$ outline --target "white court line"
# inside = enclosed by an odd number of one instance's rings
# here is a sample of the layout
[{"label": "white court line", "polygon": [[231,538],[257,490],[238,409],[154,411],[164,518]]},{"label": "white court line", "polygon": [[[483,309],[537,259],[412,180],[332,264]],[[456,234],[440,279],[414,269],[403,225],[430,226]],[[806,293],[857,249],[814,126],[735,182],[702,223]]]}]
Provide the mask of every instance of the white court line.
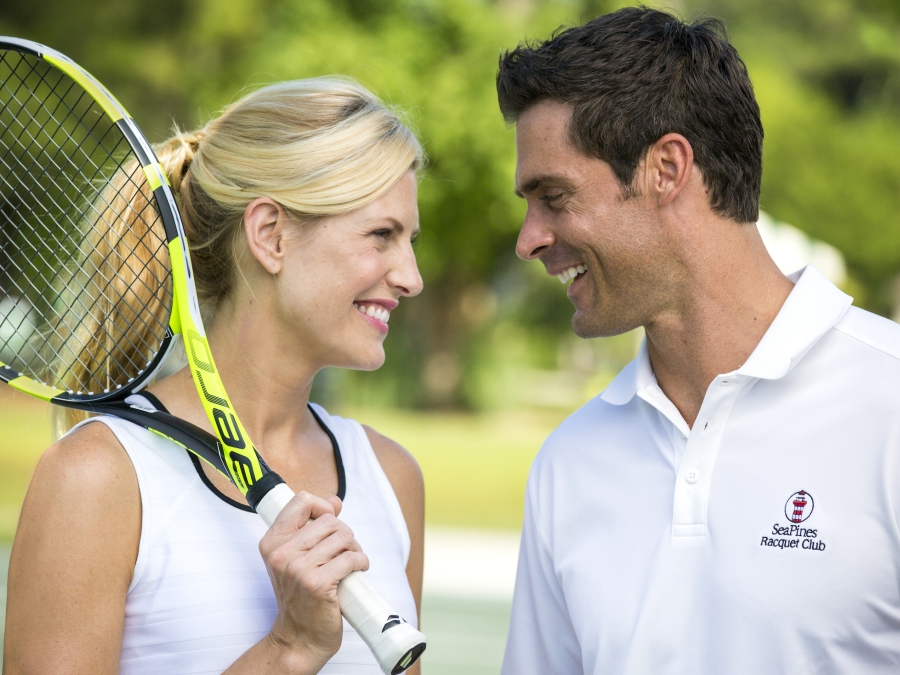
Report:
[{"label": "white court line", "polygon": [[424,594],[438,596],[501,601],[512,600],[518,556],[519,533],[501,530],[473,530],[428,526],[425,535]]}]

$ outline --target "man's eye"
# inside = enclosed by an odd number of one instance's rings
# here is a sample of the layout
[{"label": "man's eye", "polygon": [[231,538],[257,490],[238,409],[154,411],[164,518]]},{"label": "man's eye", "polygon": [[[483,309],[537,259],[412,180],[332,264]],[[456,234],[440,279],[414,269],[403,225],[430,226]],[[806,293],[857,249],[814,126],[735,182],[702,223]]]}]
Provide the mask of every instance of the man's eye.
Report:
[{"label": "man's eye", "polygon": [[541,197],[542,201],[548,204],[551,204],[559,201],[563,197],[563,193],[555,193],[553,194],[546,194]]}]

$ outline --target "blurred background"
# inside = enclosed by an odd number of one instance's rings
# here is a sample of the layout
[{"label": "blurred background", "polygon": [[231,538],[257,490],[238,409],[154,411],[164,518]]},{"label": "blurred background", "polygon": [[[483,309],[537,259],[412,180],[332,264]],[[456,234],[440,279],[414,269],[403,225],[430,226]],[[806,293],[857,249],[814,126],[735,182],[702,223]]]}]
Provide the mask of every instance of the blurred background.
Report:
[{"label": "blurred background", "polygon": [[[525,206],[513,196],[514,131],[505,125],[497,110],[494,80],[499,54],[522,40],[544,38],[559,26],[577,24],[631,3],[599,0],[158,0],[4,0],[0,6],[0,33],[40,41],[67,54],[91,71],[115,93],[152,140],[165,140],[175,124],[184,130],[203,123],[248,88],[279,80],[334,74],[352,75],[402,111],[422,139],[430,160],[420,184],[421,235],[416,253],[427,288],[392,314],[387,363],[378,373],[324,371],[317,380],[314,398],[335,412],[355,417],[403,443],[420,461],[427,485],[426,580],[422,623],[431,640],[423,662],[425,675],[498,673],[507,628],[525,483],[529,465],[547,434],[569,413],[598,392],[636,352],[640,334],[584,342],[569,332],[571,309],[563,288],[538,265],[517,261],[513,248]],[[753,79],[766,130],[761,230],[778,263],[789,272],[811,261],[867,309],[897,318],[900,301],[900,0],[682,0],[647,4],[671,9],[687,18],[710,13],[724,19]],[[0,541],[6,557],[31,470],[49,441],[48,408],[0,389]]]}]

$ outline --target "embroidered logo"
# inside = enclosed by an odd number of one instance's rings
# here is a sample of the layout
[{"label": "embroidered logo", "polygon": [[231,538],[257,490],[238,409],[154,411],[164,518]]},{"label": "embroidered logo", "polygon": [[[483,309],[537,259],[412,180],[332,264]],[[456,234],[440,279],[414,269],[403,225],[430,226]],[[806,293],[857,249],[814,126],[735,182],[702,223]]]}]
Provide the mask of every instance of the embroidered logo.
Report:
[{"label": "embroidered logo", "polygon": [[814,509],[814,501],[812,495],[804,489],[792,494],[785,503],[784,510],[784,515],[789,525],[775,523],[770,533],[761,538],[760,546],[782,549],[798,549],[814,551],[823,551],[827,548],[825,542],[818,538],[818,530],[805,526],[800,526],[812,516]]},{"label": "embroidered logo", "polygon": [[812,514],[814,507],[814,502],[811,495],[805,491],[802,490],[793,494],[787,501],[785,505],[785,515],[789,522],[794,523],[801,523],[808,519]]}]

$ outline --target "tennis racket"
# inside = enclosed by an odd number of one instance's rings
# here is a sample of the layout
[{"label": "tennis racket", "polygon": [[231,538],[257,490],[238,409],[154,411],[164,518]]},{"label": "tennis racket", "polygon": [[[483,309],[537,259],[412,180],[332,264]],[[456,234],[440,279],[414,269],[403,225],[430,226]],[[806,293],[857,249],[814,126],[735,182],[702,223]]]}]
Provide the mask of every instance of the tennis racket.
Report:
[{"label": "tennis racket", "polygon": [[[54,404],[90,413],[115,415],[172,440],[228,476],[269,526],[294,493],[261,459],[230,402],[215,365],[202,323],[185,234],[168,180],[151,147],[122,105],[90,74],[62,54],[34,42],[0,36],[0,379],[18,390]],[[353,572],[338,584],[338,597],[343,615],[368,645],[385,674],[398,674],[409,668],[425,650],[425,636],[401,619],[362,572]],[[158,373],[179,335],[199,394],[216,436],[169,414],[126,402]]]}]

